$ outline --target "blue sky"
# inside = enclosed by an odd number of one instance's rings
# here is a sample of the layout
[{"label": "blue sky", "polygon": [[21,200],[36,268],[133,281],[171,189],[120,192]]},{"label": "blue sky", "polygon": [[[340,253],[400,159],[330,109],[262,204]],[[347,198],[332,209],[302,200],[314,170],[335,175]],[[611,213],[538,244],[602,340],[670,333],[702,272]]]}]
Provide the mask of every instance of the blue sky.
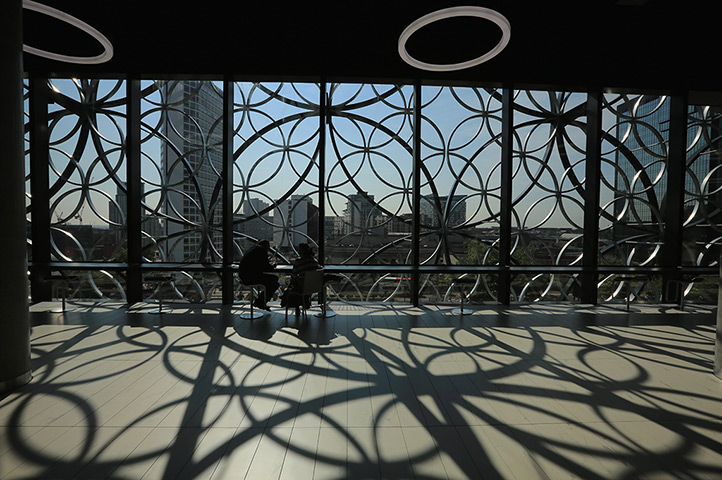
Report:
[{"label": "blue sky", "polygon": [[[342,170],[328,140],[327,183],[335,192],[330,197],[331,207],[340,213],[345,207],[346,197],[358,188],[370,192],[389,211],[401,214],[409,212],[408,197],[403,192],[411,183],[412,158],[405,146],[412,139],[408,111],[412,103],[413,87],[407,86],[384,101],[365,103],[391,87],[348,84],[333,91],[333,105],[346,104],[345,113],[363,116],[399,135],[397,140],[369,123],[333,117],[334,137],[344,164],[354,174],[349,178]],[[448,195],[456,183],[455,194],[469,194],[481,189],[489,194],[485,197],[477,195],[467,201],[467,213],[480,220],[497,210],[500,147],[492,143],[485,146],[500,129],[500,101],[489,98],[486,92],[465,88],[424,87],[423,156],[439,195]],[[240,184],[242,174],[254,191],[270,200],[279,198],[299,179],[296,170],[303,170],[310,162],[317,145],[318,118],[313,116],[304,120],[286,123],[257,139],[240,156],[233,183]],[[247,101],[253,113],[241,123],[242,113],[236,113],[235,122],[239,127],[234,148],[274,120],[306,112],[318,101],[317,84],[265,84],[268,89],[280,91],[287,102],[282,102],[250,84],[237,84],[236,98]],[[560,188],[570,197],[563,201],[575,224],[582,221],[579,195],[569,187],[569,176],[563,175],[559,158],[553,154],[543,165],[548,168],[517,207],[517,217],[528,227],[542,221],[557,202],[553,191]],[[87,143],[81,164],[87,175],[90,199],[82,208],[83,223],[104,223],[92,213],[94,208],[100,216],[108,216],[108,199],[115,196],[116,187],[99,161],[92,144]],[[121,101],[111,115],[100,115],[98,126],[103,144],[113,165],[121,159],[120,144],[125,133],[122,100],[125,94],[124,88],[111,93],[116,81],[101,81],[100,95]],[[548,123],[516,130],[521,142],[526,142],[528,172],[523,169],[517,170],[513,188],[515,197],[530,185],[529,176],[540,167],[550,133]],[[69,117],[53,127],[53,141],[71,135],[50,152],[53,163],[61,167],[69,161],[64,152],[71,152],[78,139],[69,132],[77,119]],[[160,182],[160,173],[153,163],[159,164],[160,141],[151,139],[143,144],[143,177],[151,184]],[[520,92],[515,99],[518,105],[543,111],[549,108],[548,92]],[[294,193],[308,194],[317,191],[317,171],[314,167],[309,181],[301,182]],[[583,130],[573,127],[567,129],[569,143],[584,149],[586,139]],[[52,80],[58,90],[76,100],[80,100],[71,80]],[[584,155],[571,148],[574,171],[581,179],[584,175]],[[77,210],[72,201],[64,201],[56,210],[53,220]],[[571,226],[558,210],[542,226]],[[571,94],[567,99],[569,109],[585,100],[584,94]],[[82,189],[80,176],[74,175],[67,189]],[[473,158],[474,169],[468,169],[454,182],[469,158]],[[515,123],[519,125],[535,118],[517,113]],[[422,180],[422,195],[432,192],[427,177]],[[116,177],[125,181],[125,167],[117,165]],[[491,119],[483,118],[480,112],[490,112]],[[71,193],[68,199],[79,199],[79,193]],[[155,115],[145,118],[151,124]],[[239,202],[242,195],[237,194],[234,201]],[[489,206],[481,201],[489,198]],[[144,100],[144,109],[151,105]]]}]

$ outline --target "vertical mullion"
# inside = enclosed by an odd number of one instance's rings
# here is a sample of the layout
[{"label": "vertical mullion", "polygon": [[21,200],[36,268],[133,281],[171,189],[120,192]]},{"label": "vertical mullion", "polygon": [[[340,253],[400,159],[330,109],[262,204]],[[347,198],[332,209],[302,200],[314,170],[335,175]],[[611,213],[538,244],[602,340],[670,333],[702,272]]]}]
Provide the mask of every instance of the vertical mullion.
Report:
[{"label": "vertical mullion", "polygon": [[679,300],[678,295],[683,292],[669,292],[667,286],[670,280],[678,279],[678,272],[674,269],[680,266],[682,261],[684,205],[684,188],[686,169],[686,142],[688,102],[686,93],[673,93],[670,99],[670,121],[667,166],[668,170],[666,199],[663,216],[665,222],[664,237],[661,260],[661,266],[665,267],[666,272],[664,275],[662,293],[664,302],[675,302]]},{"label": "vertical mullion", "polygon": [[420,300],[420,253],[419,249],[420,243],[420,213],[421,181],[421,168],[422,164],[421,153],[421,122],[422,118],[421,107],[421,84],[418,80],[414,82],[414,90],[413,119],[412,178],[413,183],[412,188],[412,233],[411,238],[412,260],[411,289],[411,302],[413,306],[419,306]]},{"label": "vertical mullion", "polygon": [[327,84],[325,79],[322,79],[319,84],[319,120],[318,159],[318,190],[319,194],[318,203],[318,213],[319,217],[318,226],[318,258],[321,263],[325,265],[325,251],[326,231],[325,227],[326,197],[326,185],[325,181],[326,161],[326,126],[328,109],[327,108]]},{"label": "vertical mullion", "polygon": [[510,304],[510,284],[512,279],[509,268],[511,263],[512,207],[512,173],[513,151],[513,89],[507,86],[503,88],[502,99],[502,114],[501,183],[501,192],[499,256],[498,302],[505,305]]},{"label": "vertical mullion", "polygon": [[46,281],[50,276],[49,264],[51,257],[49,197],[49,140],[48,119],[49,92],[46,77],[33,76],[29,78],[30,118],[30,156],[31,196],[33,273],[31,283],[31,295],[34,302],[50,300],[51,296],[51,290],[50,283]]},{"label": "vertical mullion", "polygon": [[128,78],[126,82],[127,122],[126,150],[127,156],[126,206],[127,244],[128,257],[127,274],[127,298],[129,303],[142,302],[142,277],[141,268],[142,252],[141,229],[142,212],[141,173],[140,121],[141,116],[140,107],[140,80],[136,78]]},{"label": "vertical mullion", "polygon": [[226,305],[232,305],[234,301],[233,255],[234,251],[233,231],[233,121],[234,85],[232,79],[225,77],[223,87],[223,120],[222,133],[223,137],[222,162],[222,244],[223,252],[221,276],[222,288],[222,303]]},{"label": "vertical mullion", "polygon": [[587,93],[586,114],[587,127],[584,199],[583,255],[582,260],[583,272],[581,278],[581,298],[584,303],[596,304],[598,276],[597,272],[598,260],[598,241],[600,180],[601,150],[601,129],[602,93],[600,89],[596,89]]}]

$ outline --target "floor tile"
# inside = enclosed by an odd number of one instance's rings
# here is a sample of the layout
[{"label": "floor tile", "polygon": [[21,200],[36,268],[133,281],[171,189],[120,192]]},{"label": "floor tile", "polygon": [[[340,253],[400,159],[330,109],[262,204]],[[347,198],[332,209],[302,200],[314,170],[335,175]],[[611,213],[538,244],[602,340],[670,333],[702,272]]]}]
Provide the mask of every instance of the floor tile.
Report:
[{"label": "floor tile", "polygon": [[684,325],[674,323],[679,317],[589,309],[588,325],[576,319],[581,313],[560,305],[480,308],[462,319],[443,306],[422,308],[340,304],[335,318],[296,321],[276,311],[253,323],[231,316],[226,324],[209,323],[213,309],[174,308],[172,317],[150,319],[143,327],[126,326],[127,315],[94,315],[92,309],[73,312],[73,325],[34,325],[32,330],[34,378],[32,382],[0,398],[0,479],[17,480],[34,478],[233,479],[281,478],[286,479],[394,478],[554,480],[562,478],[722,479],[722,381],[712,375],[715,335],[714,314],[685,312]]}]

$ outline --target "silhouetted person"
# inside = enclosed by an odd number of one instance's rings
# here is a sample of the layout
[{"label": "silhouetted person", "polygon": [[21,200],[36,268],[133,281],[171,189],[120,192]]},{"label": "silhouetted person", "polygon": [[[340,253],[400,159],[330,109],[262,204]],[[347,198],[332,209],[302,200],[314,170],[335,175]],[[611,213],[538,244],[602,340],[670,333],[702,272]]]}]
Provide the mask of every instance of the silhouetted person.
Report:
[{"label": "silhouetted person", "polygon": [[[314,255],[313,247],[306,243],[300,243],[297,249],[299,257],[293,261],[293,265],[290,284],[284,293],[282,300],[282,306],[296,307],[296,314],[300,313],[300,307],[299,296],[293,295],[289,296],[287,292],[294,292],[298,293],[302,292],[303,286],[303,272],[317,270],[321,267]],[[310,296],[303,297],[304,305],[307,309],[310,305]]]},{"label": "silhouetted person", "polygon": [[314,250],[309,244],[305,243],[298,244],[298,258],[293,261],[292,275],[297,276],[301,276],[305,271],[312,270],[316,270],[322,268],[316,259]]},{"label": "silhouetted person", "polygon": [[270,262],[268,256],[270,249],[270,243],[266,240],[261,240],[244,254],[239,263],[239,277],[244,284],[263,284],[265,287],[265,297],[262,293],[254,302],[254,306],[260,309],[268,310],[267,301],[279,287],[278,276],[267,272],[274,270],[274,266]]}]

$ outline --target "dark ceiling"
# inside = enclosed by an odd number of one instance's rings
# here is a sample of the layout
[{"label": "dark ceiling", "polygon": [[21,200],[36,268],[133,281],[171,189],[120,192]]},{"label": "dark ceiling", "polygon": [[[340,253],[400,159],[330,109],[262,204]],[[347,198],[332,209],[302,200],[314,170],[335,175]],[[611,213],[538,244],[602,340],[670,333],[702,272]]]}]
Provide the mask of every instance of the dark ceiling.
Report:
[{"label": "dark ceiling", "polygon": [[[24,54],[25,72],[58,75],[139,75],[143,77],[174,75],[229,75],[247,79],[281,79],[392,81],[450,81],[580,89],[597,86],[613,88],[719,90],[719,16],[712,10],[715,2],[664,2],[653,0],[558,0],[512,1],[489,0],[484,2],[418,1],[253,2],[208,0],[200,2],[114,0],[37,0],[67,12],[99,30],[114,44],[114,57],[100,66],[67,64]],[[511,22],[511,41],[504,51],[488,62],[462,71],[439,73],[421,71],[406,64],[397,53],[397,39],[407,25],[421,16],[441,8],[472,4],[497,10]],[[410,39],[408,49],[421,60],[448,63],[475,58],[497,42],[499,29],[487,20],[466,18],[439,22],[421,30]],[[50,18],[25,9],[24,42],[29,45],[71,55],[98,55],[103,49],[90,36]]]}]

